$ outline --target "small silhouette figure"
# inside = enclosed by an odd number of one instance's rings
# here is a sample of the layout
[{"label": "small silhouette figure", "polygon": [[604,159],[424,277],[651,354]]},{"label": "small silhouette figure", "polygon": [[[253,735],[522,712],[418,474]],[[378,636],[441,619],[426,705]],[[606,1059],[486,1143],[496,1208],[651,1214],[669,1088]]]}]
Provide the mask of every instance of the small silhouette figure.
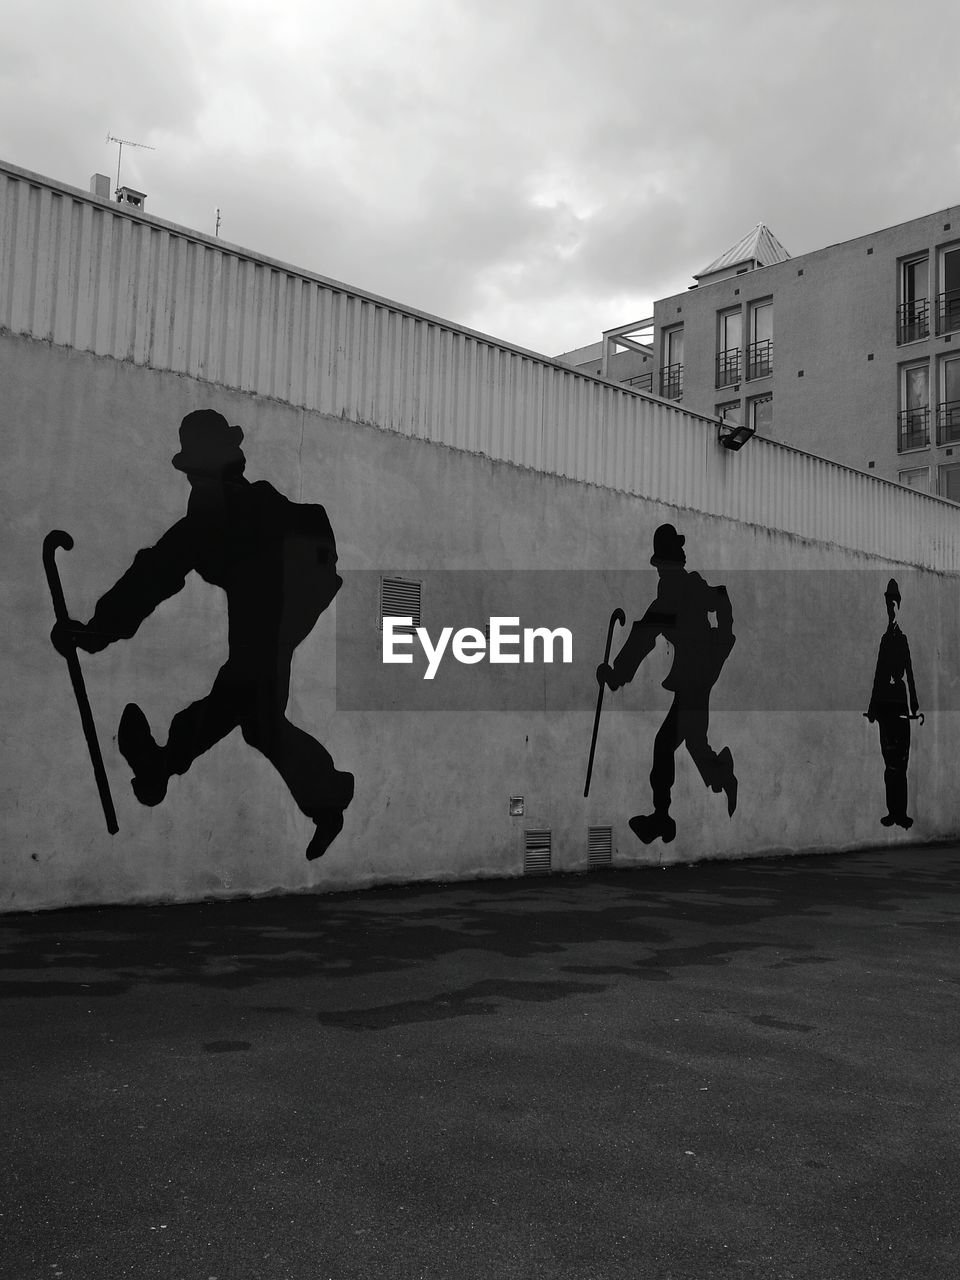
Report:
[{"label": "small silhouette figure", "polygon": [[181,590],[190,571],[226,592],[228,616],[228,656],[208,694],[174,716],[164,747],[155,741],[145,714],[137,704],[127,704],[119,725],[118,746],[133,771],[132,788],[143,805],[160,804],[172,776],[185,774],[195,760],[235,728],[276,767],[301,810],[316,824],[306,855],[309,860],[321,856],[339,833],[354,790],[353,774],[337,770],[327,750],[285,717],[293,653],[340,589],[335,539],[323,506],[293,503],[264,481],[250,483],[244,476],[243,432],[212,409],[188,413],[180,426],[180,449],[171,463],[186,475],[191,490],[186,513],[154,546],[140,551],[118,582],[101,597],[88,624],[67,619],[56,624],[51,639],[61,653],[75,646],[94,654],[119,639],[129,638],[161,602]]},{"label": "small silhouette figure", "polygon": [[[659,837],[667,844],[675,838],[676,824],[669,811],[675,772],[675,752],[684,743],[704,782],[716,793],[725,792],[729,816],[736,810],[738,784],[729,747],[715,753],[708,743],[710,693],[734,644],[731,607],[725,586],[712,587],[698,574],[685,571],[684,537],[667,523],[655,530],[652,563],[659,572],[658,594],[642,618],[635,622],[613,664],[600,664],[596,679],[614,691],[630,681],[661,635],[674,647],[674,660],[663,687],[674,692],[674,700],[655,738],[650,781],[653,793],[654,813],[631,817],[629,825],[640,840],[647,844]],[[716,614],[717,626],[710,625],[709,614]]]},{"label": "small silhouette figure", "polygon": [[888,626],[880,642],[870,702],[866,715],[869,721],[878,723],[881,749],[885,767],[884,772],[887,812],[880,820],[881,824],[888,827],[895,824],[909,830],[914,820],[907,815],[908,792],[907,773],[910,750],[910,719],[920,719],[909,645],[895,618],[902,599],[897,581],[891,577],[884,592],[888,621]]}]

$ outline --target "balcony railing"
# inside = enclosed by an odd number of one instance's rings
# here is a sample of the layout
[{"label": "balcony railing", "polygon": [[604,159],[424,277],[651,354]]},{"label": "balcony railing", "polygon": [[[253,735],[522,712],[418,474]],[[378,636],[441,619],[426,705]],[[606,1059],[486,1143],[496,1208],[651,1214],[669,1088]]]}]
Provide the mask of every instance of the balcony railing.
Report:
[{"label": "balcony railing", "polygon": [[960,400],[938,403],[937,410],[937,445],[952,443],[960,441]]},{"label": "balcony railing", "polygon": [[766,339],[749,344],[747,351],[747,380],[768,376],[772,373],[773,365],[773,347],[772,340]]},{"label": "balcony railing", "polygon": [[960,330],[960,289],[954,289],[938,295],[936,301],[936,331],[938,335]]},{"label": "balcony railing", "polygon": [[653,372],[651,371],[646,373],[634,376],[626,380],[625,385],[640,391],[652,392],[653,388]]},{"label": "balcony railing", "polygon": [[667,399],[678,399],[682,397],[683,389],[683,373],[684,367],[682,363],[677,363],[664,366],[660,370],[660,395]]},{"label": "balcony railing", "polygon": [[929,423],[930,411],[928,406],[924,406],[901,411],[898,415],[898,451],[902,452],[927,447],[930,443]]},{"label": "balcony railing", "polygon": [[930,332],[929,319],[930,306],[928,298],[910,300],[902,304],[897,309],[897,344],[903,344],[919,340],[928,337]]},{"label": "balcony railing", "polygon": [[741,379],[741,352],[740,348],[721,350],[716,357],[716,376],[715,387],[720,388],[738,384]]}]

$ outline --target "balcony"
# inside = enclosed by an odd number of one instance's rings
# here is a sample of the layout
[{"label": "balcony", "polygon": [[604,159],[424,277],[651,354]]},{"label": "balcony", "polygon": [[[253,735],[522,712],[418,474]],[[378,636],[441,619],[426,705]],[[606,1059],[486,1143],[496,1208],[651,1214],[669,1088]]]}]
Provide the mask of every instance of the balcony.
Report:
[{"label": "balcony", "polygon": [[719,388],[736,385],[741,381],[741,352],[739,348],[719,351],[716,357],[716,377],[715,386]]},{"label": "balcony", "polygon": [[930,303],[928,299],[922,298],[903,303],[897,309],[897,344],[900,345],[920,340],[929,336],[930,329],[929,322]]},{"label": "balcony", "polygon": [[653,372],[651,371],[627,379],[624,384],[639,391],[653,392]]},{"label": "balcony", "polygon": [[747,379],[751,380],[768,376],[772,373],[773,365],[773,347],[772,340],[766,339],[751,343],[747,348]]},{"label": "balcony", "polygon": [[664,366],[660,370],[659,382],[660,386],[660,395],[667,399],[681,399],[683,391],[683,373],[684,367],[682,363],[677,363]]},{"label": "balcony", "polygon": [[937,295],[936,304],[936,331],[938,335],[954,332],[960,329],[960,289],[954,289]]},{"label": "balcony", "polygon": [[937,410],[937,445],[943,445],[960,441],[960,400],[938,403]]},{"label": "balcony", "polygon": [[930,440],[929,420],[930,414],[929,406],[924,406],[901,411],[898,415],[898,452],[904,452],[929,446]]}]

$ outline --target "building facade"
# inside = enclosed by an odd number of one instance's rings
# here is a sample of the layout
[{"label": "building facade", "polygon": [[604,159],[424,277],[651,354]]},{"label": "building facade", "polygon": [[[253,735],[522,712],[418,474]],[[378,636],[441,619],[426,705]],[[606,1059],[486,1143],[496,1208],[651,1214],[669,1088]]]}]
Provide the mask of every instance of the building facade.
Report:
[{"label": "building facade", "polygon": [[653,390],[697,413],[745,423],[757,433],[931,494],[960,502],[960,206],[953,206],[908,222],[793,258],[762,224],[700,273],[689,290],[654,303],[656,381]]}]

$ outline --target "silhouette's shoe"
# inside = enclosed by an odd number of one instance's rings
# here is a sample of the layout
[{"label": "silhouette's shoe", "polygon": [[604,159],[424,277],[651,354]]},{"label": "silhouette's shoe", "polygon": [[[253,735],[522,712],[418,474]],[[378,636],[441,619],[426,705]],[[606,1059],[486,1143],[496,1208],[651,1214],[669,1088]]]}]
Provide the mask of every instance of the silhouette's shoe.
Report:
[{"label": "silhouette's shoe", "polygon": [[886,827],[891,827],[897,822],[897,818],[892,813],[888,813],[881,817],[880,824]]},{"label": "silhouette's shoe", "polygon": [[738,782],[734,772],[734,766],[732,754],[729,748],[725,747],[717,755],[717,765],[722,771],[722,778],[718,789],[723,790],[726,795],[727,801],[728,816],[732,816],[737,806]]},{"label": "silhouette's shoe", "polygon": [[647,815],[637,815],[629,820],[629,826],[634,833],[643,843],[648,844],[659,837],[665,843],[669,843],[675,838],[676,830],[676,823],[668,813],[655,813]]},{"label": "silhouette's shoe", "polygon": [[338,809],[328,809],[315,819],[316,830],[308,845],[306,852],[306,860],[315,860],[322,856],[343,828],[344,822],[343,811]]},{"label": "silhouette's shoe", "polygon": [[129,704],[124,708],[119,725],[117,741],[120,750],[133,772],[132,790],[143,805],[154,806],[162,801],[166,793],[169,776],[163,764],[163,751],[154,740],[146,716],[136,704]]},{"label": "silhouette's shoe", "polygon": [[911,829],[914,820],[905,814],[896,818],[897,824],[906,830]]}]

